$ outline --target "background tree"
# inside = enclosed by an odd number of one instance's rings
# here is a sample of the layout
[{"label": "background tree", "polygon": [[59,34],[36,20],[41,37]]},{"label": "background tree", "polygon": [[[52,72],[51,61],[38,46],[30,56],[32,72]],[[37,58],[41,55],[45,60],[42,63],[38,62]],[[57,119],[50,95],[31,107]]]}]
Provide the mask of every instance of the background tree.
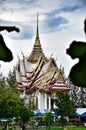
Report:
[{"label": "background tree", "polygon": [[71,83],[69,84],[70,90],[70,95],[71,99],[74,103],[77,109],[78,108],[80,107],[81,108],[85,108],[86,106],[86,88],[83,88],[75,86]]},{"label": "background tree", "polygon": [[61,120],[60,121],[61,125],[66,125],[67,124],[67,120],[64,118],[69,117],[69,119],[72,115],[73,117],[73,113],[74,115],[76,110],[73,102],[74,101],[71,101],[69,96],[67,92],[59,92],[58,91],[57,96],[59,98],[55,99],[55,103],[57,107],[58,115],[62,116],[61,117]]},{"label": "background tree", "polygon": [[13,71],[9,71],[8,76],[9,77],[6,77],[7,86],[13,88],[11,89],[17,93],[18,93],[18,91],[17,89],[18,83],[16,82],[14,70]]},{"label": "background tree", "polygon": [[2,75],[4,74],[0,73],[0,87],[6,87],[7,86],[6,83],[6,78]]}]

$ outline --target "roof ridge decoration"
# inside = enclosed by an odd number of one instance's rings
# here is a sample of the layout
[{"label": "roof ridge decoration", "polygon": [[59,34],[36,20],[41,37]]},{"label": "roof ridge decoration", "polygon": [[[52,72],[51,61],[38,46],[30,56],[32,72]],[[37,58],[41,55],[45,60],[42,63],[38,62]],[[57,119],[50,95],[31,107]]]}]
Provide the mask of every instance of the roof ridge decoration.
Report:
[{"label": "roof ridge decoration", "polygon": [[36,63],[38,60],[41,54],[42,58],[43,56],[45,60],[47,59],[44,54],[40,43],[39,32],[38,19],[38,12],[37,15],[37,25],[36,36],[35,41],[32,52],[29,57],[28,60],[33,63]]}]

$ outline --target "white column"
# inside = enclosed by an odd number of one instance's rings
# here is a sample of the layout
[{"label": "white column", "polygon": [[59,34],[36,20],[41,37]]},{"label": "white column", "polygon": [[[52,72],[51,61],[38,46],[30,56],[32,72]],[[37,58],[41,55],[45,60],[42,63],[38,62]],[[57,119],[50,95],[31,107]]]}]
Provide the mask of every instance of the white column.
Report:
[{"label": "white column", "polygon": [[45,109],[45,94],[43,92],[43,96],[42,94],[43,97],[42,104],[42,109]]},{"label": "white column", "polygon": [[34,98],[34,103],[36,106],[36,95]]},{"label": "white column", "polygon": [[38,100],[38,109],[41,109],[41,93],[39,91]]},{"label": "white column", "polygon": [[49,95],[49,111],[51,108],[51,97]]},{"label": "white column", "polygon": [[41,109],[44,109],[44,97],[42,96],[44,96],[42,92],[41,95]]},{"label": "white column", "polygon": [[55,101],[54,103],[54,108],[58,107],[55,105]]},{"label": "white column", "polygon": [[47,94],[45,92],[45,109],[47,109]]}]

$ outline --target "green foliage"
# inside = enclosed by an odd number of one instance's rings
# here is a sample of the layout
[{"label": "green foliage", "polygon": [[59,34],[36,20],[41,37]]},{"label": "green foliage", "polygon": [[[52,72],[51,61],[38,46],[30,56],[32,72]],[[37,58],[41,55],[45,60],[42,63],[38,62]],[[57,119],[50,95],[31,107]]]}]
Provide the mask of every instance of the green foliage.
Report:
[{"label": "green foliage", "polygon": [[9,76],[5,79],[5,77],[4,79],[2,75],[1,74],[0,87],[0,118],[10,118],[17,117],[15,118],[20,117],[21,117],[21,119],[25,122],[27,122],[30,118],[32,114],[31,109],[27,106],[26,106],[22,100],[20,98],[19,94],[17,90],[17,84],[14,78],[14,74],[10,72]]},{"label": "green foliage", "polygon": [[53,122],[53,117],[51,112],[47,113],[49,114],[44,115],[42,119],[46,127],[46,129],[49,129],[50,130],[52,125],[53,125],[54,121]]},{"label": "green foliage", "polygon": [[0,73],[0,87],[6,87],[6,80],[4,76],[3,77],[2,73]]},{"label": "green foliage", "polygon": [[61,117],[61,120],[60,121],[61,125],[66,125],[67,123],[68,122],[64,119],[67,117],[69,117],[73,116],[76,110],[73,102],[71,101],[69,96],[68,93],[64,92],[58,92],[57,95],[58,98],[55,100],[55,103],[58,108],[57,109],[58,115],[62,116]]},{"label": "green foliage", "polygon": [[59,121],[60,122],[58,122],[60,126],[64,126],[68,125],[68,121],[62,116]]},{"label": "green foliage", "polygon": [[69,96],[68,93],[64,92],[58,92],[57,95],[58,99],[55,100],[56,107],[57,105],[58,107],[58,113],[59,115],[64,117],[68,116],[68,117],[72,116],[75,112],[76,110],[73,102],[71,101]]},{"label": "green foliage", "polygon": [[14,71],[10,71],[8,75],[8,77],[6,77],[7,86],[11,88],[12,88],[12,89],[14,92],[19,94],[18,90],[17,89],[18,83],[16,81]]}]

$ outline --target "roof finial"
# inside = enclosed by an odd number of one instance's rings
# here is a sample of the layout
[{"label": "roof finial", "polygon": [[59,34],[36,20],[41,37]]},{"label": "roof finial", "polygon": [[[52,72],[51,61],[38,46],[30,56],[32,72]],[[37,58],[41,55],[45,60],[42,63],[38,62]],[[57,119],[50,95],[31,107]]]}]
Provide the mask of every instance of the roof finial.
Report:
[{"label": "roof finial", "polygon": [[36,39],[39,39],[39,35],[38,28],[38,11],[37,13],[37,30],[36,35]]}]

